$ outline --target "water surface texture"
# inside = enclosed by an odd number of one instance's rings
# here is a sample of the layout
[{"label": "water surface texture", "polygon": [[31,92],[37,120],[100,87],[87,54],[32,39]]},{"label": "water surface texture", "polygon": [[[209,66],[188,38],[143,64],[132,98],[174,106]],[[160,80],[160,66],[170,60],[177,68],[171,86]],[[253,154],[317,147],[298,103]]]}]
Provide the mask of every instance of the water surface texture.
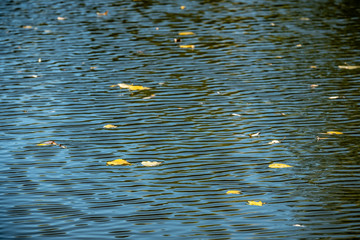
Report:
[{"label": "water surface texture", "polygon": [[[354,239],[360,236],[360,68],[347,70],[347,66],[360,66],[360,10],[358,1],[344,0],[226,0],[221,1],[127,0],[86,0],[72,1],[50,0],[2,0],[0,4],[0,70],[1,76],[0,137],[0,239],[137,239],[217,239]],[[132,91],[111,86],[119,83],[133,84],[151,88],[143,91]],[[106,162],[121,158],[127,160],[132,166],[106,166]],[[161,161],[158,167],[143,167],[141,161]],[[267,166],[272,163],[289,164],[291,168],[272,169]],[[67,147],[37,145],[50,140]],[[247,205],[247,201],[262,201],[264,206]],[[241,194],[225,194],[229,190],[240,190]],[[117,125],[112,129],[102,128],[107,124]],[[179,32],[193,32],[193,35],[179,35]],[[184,49],[179,45],[195,45]],[[338,134],[325,134],[331,130]],[[260,136],[248,136],[260,132]]]}]

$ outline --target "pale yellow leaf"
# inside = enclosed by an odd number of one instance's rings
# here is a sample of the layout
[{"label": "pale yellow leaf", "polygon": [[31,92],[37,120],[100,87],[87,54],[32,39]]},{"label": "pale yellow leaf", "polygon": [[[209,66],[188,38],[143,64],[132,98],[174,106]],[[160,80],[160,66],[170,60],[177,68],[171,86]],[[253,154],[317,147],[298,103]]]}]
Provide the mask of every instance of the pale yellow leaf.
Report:
[{"label": "pale yellow leaf", "polygon": [[271,145],[273,144],[282,143],[278,140],[273,140],[267,143]]},{"label": "pale yellow leaf", "polygon": [[352,66],[342,65],[337,66],[341,69],[346,69],[350,70],[359,69],[360,67],[360,66]]},{"label": "pale yellow leaf", "polygon": [[113,166],[118,165],[130,165],[132,164],[123,159],[115,159],[117,160],[109,161],[105,164],[108,165]]},{"label": "pale yellow leaf", "polygon": [[180,7],[182,10],[186,8],[186,6],[182,6]]},{"label": "pale yellow leaf", "polygon": [[333,96],[329,97],[329,99],[337,99],[341,97],[338,96]]},{"label": "pale yellow leaf", "polygon": [[103,128],[117,128],[117,126],[110,124],[106,124],[108,125],[104,125]]},{"label": "pale yellow leaf", "polygon": [[259,137],[261,132],[256,132],[258,133],[250,134],[248,135],[251,137]]},{"label": "pale yellow leaf", "polygon": [[260,201],[248,201],[248,205],[260,206],[264,206],[262,205],[266,204]]},{"label": "pale yellow leaf", "polygon": [[195,47],[195,45],[179,45],[180,48],[189,48],[194,49]]},{"label": "pale yellow leaf", "polygon": [[162,162],[152,161],[143,161],[140,163],[144,166],[149,167],[159,166],[161,163]]},{"label": "pale yellow leaf", "polygon": [[192,35],[196,34],[195,33],[190,31],[185,31],[187,32],[181,32],[177,33],[181,36]]},{"label": "pale yellow leaf", "polygon": [[270,164],[269,167],[270,168],[285,168],[294,167],[286,164],[278,163],[272,163],[274,164]]},{"label": "pale yellow leaf", "polygon": [[121,83],[117,85],[121,88],[123,88],[128,89],[132,91],[136,91],[139,90],[137,91],[143,90],[147,90],[151,88],[140,86],[129,85],[127,84]]},{"label": "pale yellow leaf", "polygon": [[22,28],[27,29],[32,29],[33,27],[29,25],[25,25],[27,26],[23,26]]},{"label": "pale yellow leaf", "polygon": [[229,190],[225,193],[228,194],[241,194],[241,191],[237,190]]},{"label": "pale yellow leaf", "polygon": [[57,17],[57,20],[62,21],[67,19],[64,17],[59,17],[61,16]]}]

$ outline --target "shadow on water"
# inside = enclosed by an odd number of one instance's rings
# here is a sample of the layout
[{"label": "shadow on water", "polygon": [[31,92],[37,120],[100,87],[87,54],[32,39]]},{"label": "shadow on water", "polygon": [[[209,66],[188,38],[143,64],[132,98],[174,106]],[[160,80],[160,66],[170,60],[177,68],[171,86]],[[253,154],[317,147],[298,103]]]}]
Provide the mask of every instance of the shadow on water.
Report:
[{"label": "shadow on water", "polygon": [[[360,84],[359,51],[359,2],[350,0],[293,1],[289,0],[257,1],[57,1],[25,1],[7,0],[0,3],[1,81],[0,129],[1,179],[1,239],[112,239],[117,238],[140,239],[264,239],[355,238],[360,234],[359,191]],[[131,91],[111,86],[119,83],[133,84],[151,88],[144,91]],[[132,166],[106,166],[106,162],[121,158],[129,161]],[[293,168],[275,169],[267,167],[271,163],[290,164]],[[141,161],[161,161],[158,167],[143,167]],[[36,145],[51,140],[66,147]],[[248,205],[247,201],[263,201],[263,206]],[[229,190],[240,190],[241,194],[225,194]],[[107,124],[114,124],[117,128],[102,128]],[[178,33],[192,31],[187,36]],[[260,131],[260,136],[248,137]]]}]

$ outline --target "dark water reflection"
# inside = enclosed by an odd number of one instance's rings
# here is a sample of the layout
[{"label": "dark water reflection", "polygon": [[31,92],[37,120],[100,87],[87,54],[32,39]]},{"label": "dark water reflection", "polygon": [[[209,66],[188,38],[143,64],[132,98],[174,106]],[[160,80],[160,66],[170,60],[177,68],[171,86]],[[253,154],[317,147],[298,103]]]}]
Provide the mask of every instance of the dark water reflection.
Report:
[{"label": "dark water reflection", "polygon": [[[351,239],[360,235],[360,167],[359,148],[360,130],[360,69],[338,69],[339,65],[359,66],[360,13],[358,1],[295,1],[289,0],[253,1],[36,1],[5,0],[0,2],[1,76],[1,163],[1,239],[113,239],[117,238],[140,239]],[[131,93],[126,90],[109,87],[118,83],[148,86],[151,90]],[[127,159],[133,166],[111,167],[105,163],[118,158]],[[36,146],[40,142],[52,140],[69,147],[65,149],[54,146]],[[295,167],[284,169],[271,169],[267,166],[273,162],[289,164]],[[161,166],[149,168],[140,165],[144,161],[163,161]],[[181,31],[192,31],[196,35],[182,36],[182,43],[173,43]],[[246,205],[249,200],[267,202],[263,207]],[[242,190],[242,195],[226,195],[226,190]],[[342,135],[323,135],[328,131],[341,131]],[[118,125],[117,129],[103,129],[104,124]],[[194,49],[179,49],[179,45],[195,45]],[[251,138],[247,135],[261,131],[261,137]],[[107,11],[107,16],[98,17],[95,13]],[[267,144],[273,140],[284,140],[279,144]]]}]

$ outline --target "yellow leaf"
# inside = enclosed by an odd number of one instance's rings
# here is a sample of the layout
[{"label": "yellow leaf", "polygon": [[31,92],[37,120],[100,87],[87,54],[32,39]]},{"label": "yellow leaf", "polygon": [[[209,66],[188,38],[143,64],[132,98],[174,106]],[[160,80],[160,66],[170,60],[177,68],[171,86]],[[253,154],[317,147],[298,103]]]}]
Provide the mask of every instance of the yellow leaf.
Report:
[{"label": "yellow leaf", "polygon": [[40,143],[36,145],[39,146],[48,146],[52,144],[43,143]]},{"label": "yellow leaf", "polygon": [[294,167],[286,164],[276,163],[272,163],[274,164],[270,164],[269,167],[270,168],[283,168]]},{"label": "yellow leaf", "polygon": [[109,161],[105,164],[108,165],[113,166],[118,165],[130,165],[132,164],[126,161],[127,160],[119,159],[115,159],[117,160]]},{"label": "yellow leaf", "polygon": [[117,128],[117,126],[110,124],[106,124],[108,125],[103,126],[103,128]]},{"label": "yellow leaf", "polygon": [[181,36],[192,35],[196,34],[190,31],[186,31],[188,32],[181,32],[177,33]]},{"label": "yellow leaf", "polygon": [[121,88],[123,88],[128,89],[133,91],[140,90],[138,91],[143,90],[147,90],[151,88],[141,86],[127,85],[129,84],[119,83],[121,84],[116,84]]},{"label": "yellow leaf", "polygon": [[22,28],[27,29],[32,29],[33,27],[29,25],[25,25],[27,26],[23,26]]},{"label": "yellow leaf", "polygon": [[182,10],[186,8],[186,6],[182,6],[180,7]]},{"label": "yellow leaf", "polygon": [[144,166],[151,167],[158,166],[162,163],[161,162],[151,161],[143,161],[140,163]]},{"label": "yellow leaf", "polygon": [[229,190],[225,193],[228,194],[241,194],[241,191],[237,190]]},{"label": "yellow leaf", "polygon": [[248,205],[260,206],[264,206],[262,205],[266,204],[260,201],[248,201]]},{"label": "yellow leaf", "polygon": [[337,131],[336,131],[328,131],[324,134],[333,135],[340,135],[344,133]]},{"label": "yellow leaf", "polygon": [[194,49],[195,47],[195,45],[179,45],[180,48],[190,48]]},{"label": "yellow leaf", "polygon": [[349,69],[347,70],[359,69],[360,67],[360,66],[348,66],[344,65],[346,66],[339,65],[338,67],[341,69]]}]

